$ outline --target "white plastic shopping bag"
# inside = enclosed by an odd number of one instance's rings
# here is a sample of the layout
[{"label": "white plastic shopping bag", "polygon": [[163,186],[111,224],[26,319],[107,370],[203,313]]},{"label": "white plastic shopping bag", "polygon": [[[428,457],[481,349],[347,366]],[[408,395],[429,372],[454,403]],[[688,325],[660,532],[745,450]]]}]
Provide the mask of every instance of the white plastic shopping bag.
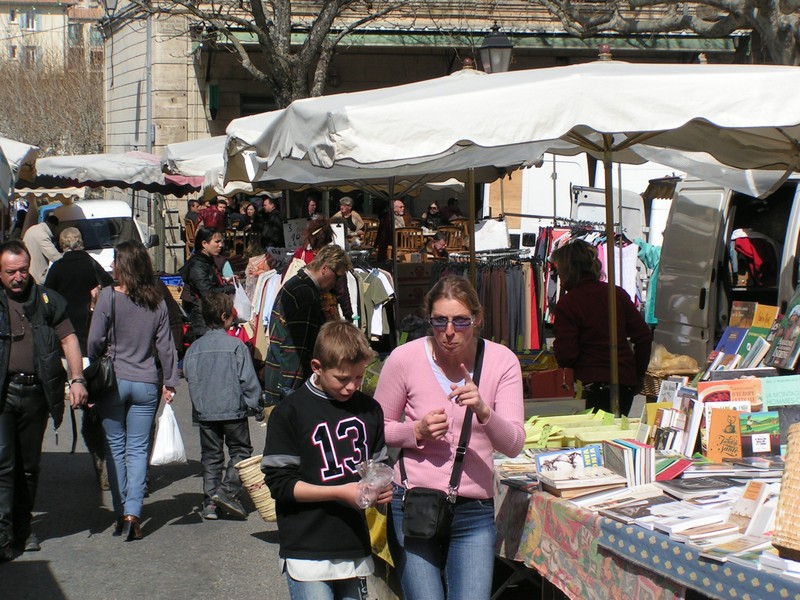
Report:
[{"label": "white plastic shopping bag", "polygon": [[158,420],[157,429],[150,464],[155,466],[182,463],[186,463],[187,459],[184,446],[174,412],[170,404],[165,404],[164,408],[161,415]]},{"label": "white plastic shopping bag", "polygon": [[237,279],[234,283],[235,287],[234,307],[239,318],[245,321],[250,321],[252,314],[252,304],[243,286],[242,286]]}]

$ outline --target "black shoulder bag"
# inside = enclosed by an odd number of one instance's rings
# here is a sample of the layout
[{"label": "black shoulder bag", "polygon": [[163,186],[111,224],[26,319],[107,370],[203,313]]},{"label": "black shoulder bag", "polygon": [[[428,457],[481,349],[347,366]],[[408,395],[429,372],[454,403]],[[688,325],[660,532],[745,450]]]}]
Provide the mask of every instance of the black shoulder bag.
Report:
[{"label": "black shoulder bag", "polygon": [[[402,483],[405,489],[403,500],[403,532],[406,537],[425,539],[433,539],[443,542],[449,538],[458,488],[460,484],[464,458],[470,437],[473,413],[472,409],[467,407],[447,492],[435,489],[420,487],[409,488],[402,452],[399,459],[399,469]],[[472,381],[477,385],[479,384],[485,341],[479,338]]]},{"label": "black shoulder bag", "polygon": [[98,402],[100,399],[117,385],[112,356],[112,350],[115,325],[115,291],[112,286],[111,301],[110,325],[107,340],[107,345],[105,353],[87,366],[83,372],[89,400],[93,403]]}]

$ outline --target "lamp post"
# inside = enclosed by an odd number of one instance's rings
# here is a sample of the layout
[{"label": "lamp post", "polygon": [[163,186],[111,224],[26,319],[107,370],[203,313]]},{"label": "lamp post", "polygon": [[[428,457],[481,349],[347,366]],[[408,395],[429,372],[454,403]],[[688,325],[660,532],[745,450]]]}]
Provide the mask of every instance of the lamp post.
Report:
[{"label": "lamp post", "polygon": [[482,64],[485,72],[490,73],[506,72],[509,68],[513,46],[509,38],[505,34],[500,33],[500,29],[496,22],[491,28],[491,32],[485,37],[479,50]]}]

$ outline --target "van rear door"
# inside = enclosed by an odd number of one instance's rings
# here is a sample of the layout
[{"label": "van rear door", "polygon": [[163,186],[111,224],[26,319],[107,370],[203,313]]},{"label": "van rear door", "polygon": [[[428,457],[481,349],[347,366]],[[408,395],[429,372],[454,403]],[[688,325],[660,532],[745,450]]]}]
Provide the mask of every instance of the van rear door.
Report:
[{"label": "van rear door", "polygon": [[721,231],[726,221],[730,193],[721,187],[702,181],[690,179],[679,184],[676,190],[665,231],[660,260],[660,270],[656,287],[655,317],[659,320],[654,336],[656,342],[663,344],[671,353],[690,355],[702,365],[709,352],[709,339],[713,339],[717,306],[719,267],[724,248],[724,236]]}]

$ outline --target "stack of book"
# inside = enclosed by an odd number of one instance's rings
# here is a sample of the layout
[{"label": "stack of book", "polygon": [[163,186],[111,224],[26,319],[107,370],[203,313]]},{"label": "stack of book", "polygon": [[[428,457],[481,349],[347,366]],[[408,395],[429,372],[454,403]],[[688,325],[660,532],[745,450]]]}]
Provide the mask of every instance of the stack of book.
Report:
[{"label": "stack of book", "polygon": [[573,498],[601,491],[625,486],[627,482],[626,478],[605,467],[600,445],[591,445],[581,448],[568,448],[536,454],[535,458],[539,480],[542,490],[564,498]]},{"label": "stack of book", "polygon": [[634,440],[617,440],[604,440],[602,450],[605,464],[610,470],[625,478],[628,486],[632,488],[651,483],[655,480],[655,451],[653,446]]}]

